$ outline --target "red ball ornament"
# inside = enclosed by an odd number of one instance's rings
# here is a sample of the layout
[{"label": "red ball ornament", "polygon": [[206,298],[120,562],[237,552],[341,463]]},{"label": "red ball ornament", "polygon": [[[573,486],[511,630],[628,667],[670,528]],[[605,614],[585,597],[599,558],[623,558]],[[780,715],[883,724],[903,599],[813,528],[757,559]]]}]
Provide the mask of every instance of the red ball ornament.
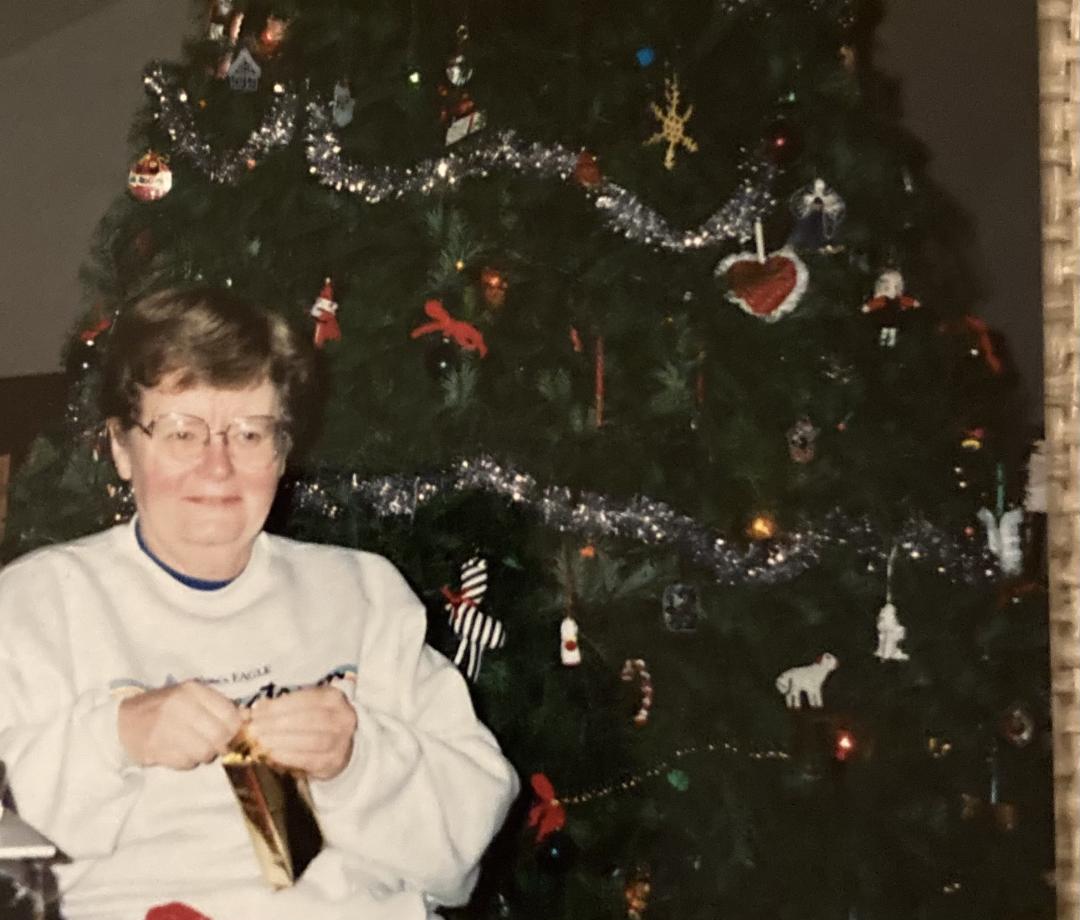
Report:
[{"label": "red ball ornament", "polygon": [[789,166],[798,158],[802,150],[802,141],[801,132],[787,119],[781,118],[772,123],[766,130],[763,140],[765,156],[781,168]]},{"label": "red ball ornament", "polygon": [[482,270],[480,279],[484,302],[490,307],[496,309],[502,307],[505,302],[508,284],[504,276],[494,268],[487,267]]},{"label": "red ball ornament", "polygon": [[587,189],[594,189],[602,183],[603,178],[595,155],[584,149],[579,155],[574,170],[574,179],[578,184]]},{"label": "red ball ornament", "polygon": [[259,55],[264,58],[272,57],[277,54],[287,34],[288,28],[288,21],[270,14],[267,19],[256,44],[256,50]]},{"label": "red ball ornament", "polygon": [[166,196],[172,189],[172,174],[167,158],[149,150],[131,167],[128,177],[128,188],[133,197],[142,202],[156,201]]}]

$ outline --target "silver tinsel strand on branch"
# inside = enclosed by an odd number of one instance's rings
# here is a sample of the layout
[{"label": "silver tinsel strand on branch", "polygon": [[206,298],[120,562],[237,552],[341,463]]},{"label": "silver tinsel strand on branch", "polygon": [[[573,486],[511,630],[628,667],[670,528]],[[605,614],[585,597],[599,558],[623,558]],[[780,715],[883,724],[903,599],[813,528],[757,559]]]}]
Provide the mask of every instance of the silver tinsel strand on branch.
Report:
[{"label": "silver tinsel strand on branch", "polygon": [[[475,147],[463,154],[449,154],[408,167],[366,166],[344,160],[341,144],[322,105],[312,102],[308,103],[306,145],[309,170],[321,183],[340,191],[347,191],[372,204],[413,193],[428,194],[452,189],[463,180],[504,171],[567,182],[573,175],[581,153],[558,144],[548,145],[520,140],[511,130],[501,134],[491,143]],[[745,242],[753,238],[755,221],[760,219],[777,204],[770,190],[776,169],[770,164],[746,162],[740,167],[740,180],[735,194],[697,228],[685,231],[672,227],[662,216],[625,188],[606,179],[584,190],[610,229],[632,241],[674,252],[687,252],[736,240]]]},{"label": "silver tinsel strand on branch", "polygon": [[[407,167],[369,166],[345,161],[341,145],[324,106],[315,101],[307,103],[306,148],[309,172],[324,185],[354,194],[370,205],[411,194],[427,195],[451,190],[463,180],[508,171],[523,175],[566,182],[572,178],[581,152],[561,146],[522,141],[512,132],[504,132],[491,142],[462,154],[452,153]],[[735,193],[697,228],[678,229],[626,188],[606,179],[581,191],[588,196],[609,229],[631,241],[673,252],[689,252],[735,240],[744,243],[754,238],[754,224],[778,204],[770,189],[776,172],[771,163],[746,161],[739,167],[739,179]],[[160,64],[154,64],[144,73],[144,85],[158,103],[157,118],[178,152],[215,183],[235,185],[269,153],[290,143],[296,130],[299,98],[280,84],[274,85],[272,102],[264,118],[245,143],[235,150],[217,153],[197,130],[190,98]]]},{"label": "silver tinsel strand on branch", "polygon": [[261,123],[237,150],[217,153],[197,130],[191,104],[186,90],[179,88],[160,64],[153,64],[144,73],[144,86],[159,104],[155,117],[172,140],[175,151],[181,153],[212,181],[219,184],[234,185],[268,153],[289,143],[295,134],[298,103],[297,95],[277,83],[273,88],[273,99]]},{"label": "silver tinsel strand on branch", "polygon": [[973,582],[996,579],[999,568],[981,540],[960,541],[924,519],[910,519],[899,533],[884,539],[866,518],[854,518],[837,509],[818,522],[807,522],[777,538],[744,546],[731,542],[661,502],[642,496],[624,503],[596,493],[575,491],[563,486],[542,487],[529,474],[504,466],[487,456],[462,459],[449,469],[432,475],[361,478],[355,474],[325,475],[297,483],[293,496],[294,508],[336,518],[354,504],[362,505],[379,517],[412,517],[425,505],[447,494],[470,492],[488,493],[536,513],[548,527],[589,538],[602,536],[626,539],[650,546],[671,546],[713,571],[717,583],[726,586],[750,584],[770,585],[788,582],[820,564],[823,552],[836,548],[854,550],[869,560],[868,569],[883,571],[894,545],[912,561],[935,567],[938,573],[955,581]]}]

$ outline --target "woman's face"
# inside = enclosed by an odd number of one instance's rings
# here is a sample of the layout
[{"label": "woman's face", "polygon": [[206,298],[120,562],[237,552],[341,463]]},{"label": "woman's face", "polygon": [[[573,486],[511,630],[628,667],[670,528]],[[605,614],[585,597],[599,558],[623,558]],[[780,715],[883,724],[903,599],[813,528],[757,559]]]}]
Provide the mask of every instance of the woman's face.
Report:
[{"label": "woman's face", "polygon": [[[181,463],[166,455],[161,444],[136,427],[123,432],[115,422],[111,426],[113,456],[120,476],[131,482],[143,537],[152,552],[172,567],[193,577],[228,578],[237,575],[248,561],[252,543],[263,527],[285,465],[283,457],[260,469],[236,468],[223,437],[215,434],[199,459]],[[200,384],[180,391],[169,383],[175,376],[143,392],[137,421],[146,426],[164,414],[177,413],[205,419],[213,433],[222,431],[237,418],[253,416],[281,416],[276,390],[268,380],[246,389],[221,389]]]}]

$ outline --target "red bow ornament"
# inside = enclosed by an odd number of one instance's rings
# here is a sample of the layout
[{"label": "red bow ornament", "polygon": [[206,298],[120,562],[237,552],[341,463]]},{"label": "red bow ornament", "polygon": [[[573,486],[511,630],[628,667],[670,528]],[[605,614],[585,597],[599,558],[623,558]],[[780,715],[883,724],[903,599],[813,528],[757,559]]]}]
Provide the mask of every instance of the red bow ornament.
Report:
[{"label": "red bow ornament", "polygon": [[566,822],[565,809],[556,796],[552,782],[542,773],[534,773],[530,779],[530,784],[539,801],[530,808],[528,826],[537,828],[537,843],[550,834],[563,828]]},{"label": "red bow ornament", "polygon": [[419,326],[412,331],[410,337],[414,339],[426,334],[439,333],[455,342],[466,351],[477,351],[482,359],[487,353],[487,347],[482,334],[476,327],[465,321],[454,319],[439,300],[431,299],[425,303],[424,311],[433,321]]}]

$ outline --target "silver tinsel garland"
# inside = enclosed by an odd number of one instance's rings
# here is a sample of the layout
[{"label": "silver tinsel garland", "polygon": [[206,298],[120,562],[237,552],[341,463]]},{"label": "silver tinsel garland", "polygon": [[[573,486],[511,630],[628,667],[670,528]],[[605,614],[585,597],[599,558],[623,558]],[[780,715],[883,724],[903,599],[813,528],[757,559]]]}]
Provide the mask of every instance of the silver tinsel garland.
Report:
[{"label": "silver tinsel garland", "polygon": [[[483,177],[506,170],[565,182],[573,176],[581,153],[558,144],[548,145],[520,140],[512,131],[502,132],[491,142],[460,154],[451,153],[407,167],[368,166],[347,162],[342,155],[342,147],[324,107],[316,101],[307,104],[306,150],[310,173],[326,186],[350,192],[373,204],[412,193],[428,194],[451,189],[466,178]],[[740,169],[740,179],[735,194],[698,227],[687,231],[675,228],[625,187],[605,179],[584,191],[602,215],[607,227],[633,241],[673,252],[687,252],[736,240],[744,243],[754,237],[754,224],[777,204],[769,188],[776,172],[772,164],[745,162]]]},{"label": "silver tinsel garland", "polygon": [[144,73],[144,85],[158,103],[156,118],[172,140],[175,149],[187,158],[212,181],[221,184],[234,185],[270,151],[286,146],[294,137],[298,105],[297,95],[277,83],[273,88],[273,100],[260,124],[240,147],[232,151],[217,154],[197,130],[191,105],[186,90],[179,88],[161,64],[152,64]]},{"label": "silver tinsel garland", "polygon": [[[344,161],[341,146],[324,106],[314,101],[307,104],[306,148],[309,170],[323,185],[352,193],[372,204],[414,193],[427,195],[452,189],[462,180],[507,171],[566,182],[573,175],[581,152],[560,146],[521,141],[513,132],[504,132],[486,145],[475,147],[463,154],[452,153],[407,167],[369,166]],[[754,224],[777,205],[770,188],[776,171],[772,164],[747,161],[741,166],[737,191],[696,229],[677,229],[629,190],[607,179],[584,191],[611,230],[632,241],[674,252],[688,252],[734,240],[744,243],[754,238]],[[266,154],[291,142],[296,129],[297,95],[275,84],[273,101],[260,125],[239,149],[217,154],[197,130],[190,99],[158,63],[147,69],[143,83],[159,104],[156,117],[171,139],[175,148],[213,182],[235,186]]]},{"label": "silver tinsel garland", "polygon": [[748,584],[773,585],[789,581],[820,564],[822,553],[831,548],[850,548],[865,557],[869,570],[883,572],[894,546],[911,560],[935,567],[938,573],[955,581],[973,582],[997,578],[999,568],[981,540],[960,541],[924,519],[914,517],[886,543],[867,518],[854,518],[837,509],[818,522],[806,522],[772,540],[753,543],[748,547],[732,542],[660,502],[641,496],[624,503],[596,493],[574,491],[565,486],[540,486],[531,475],[502,465],[486,455],[461,460],[446,471],[430,475],[380,477],[362,480],[357,474],[323,475],[297,483],[293,493],[294,507],[335,519],[355,502],[365,506],[379,517],[413,517],[421,507],[446,494],[478,491],[499,496],[514,505],[534,511],[548,527],[587,538],[616,537],[652,546],[670,546],[712,570],[718,584],[728,586]]}]

